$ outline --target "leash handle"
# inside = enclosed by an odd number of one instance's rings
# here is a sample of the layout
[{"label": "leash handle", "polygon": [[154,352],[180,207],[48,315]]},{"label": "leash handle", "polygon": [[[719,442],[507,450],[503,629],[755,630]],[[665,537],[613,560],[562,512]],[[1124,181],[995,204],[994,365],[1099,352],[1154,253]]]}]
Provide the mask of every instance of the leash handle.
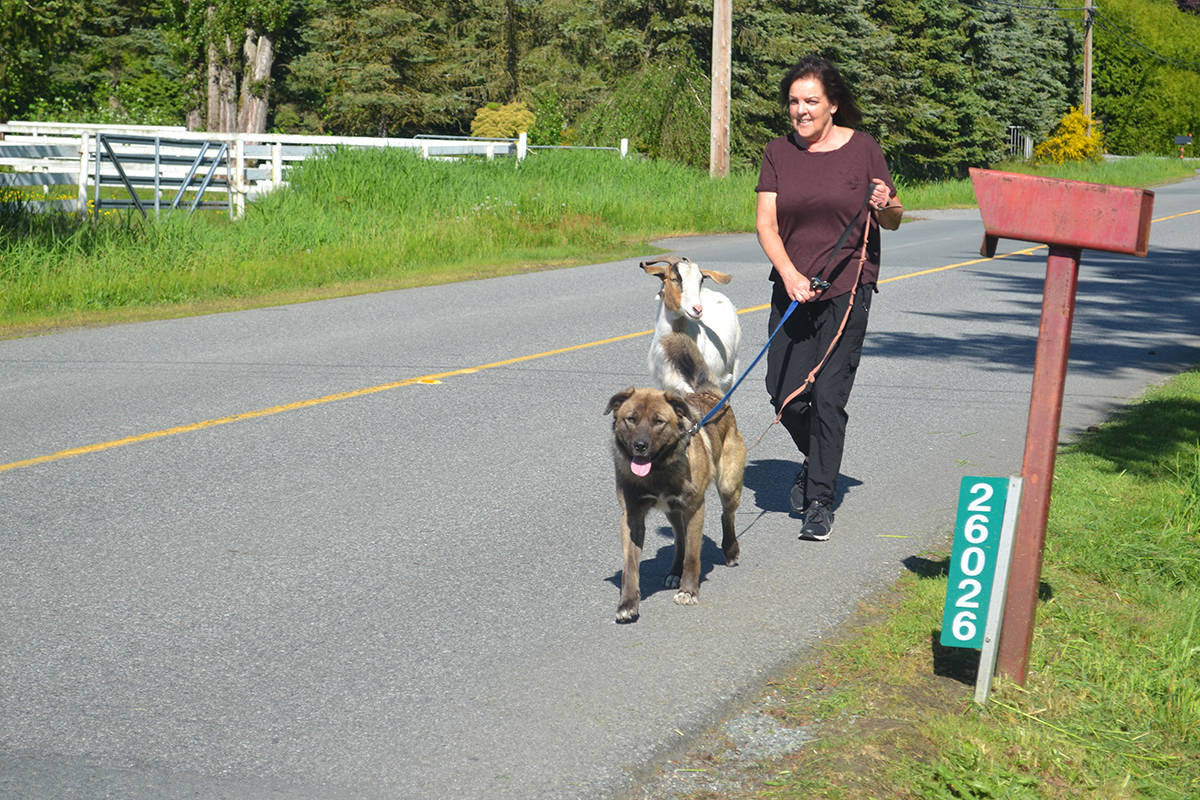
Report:
[{"label": "leash handle", "polygon": [[[741,383],[767,351],[772,341],[788,319],[798,306],[798,301],[792,300],[762,349],[718,403],[698,422],[691,427],[688,436],[694,435],[718,413]],[[791,394],[782,404],[781,409],[784,407],[810,384],[836,344],[848,319],[857,287],[857,277],[851,292],[850,305],[841,326],[828,351],[811,373],[802,387]],[[868,180],[867,193],[856,213],[839,238],[829,256],[826,265],[835,258],[856,224],[863,210],[869,202],[874,189],[874,184]],[[868,215],[858,269],[860,278],[863,263],[865,259],[871,219]],[[840,275],[840,269],[831,276],[829,284]],[[773,424],[779,422],[782,411]]]},{"label": "leash handle", "polygon": [[785,408],[798,396],[811,386],[819,372],[837,345],[847,324],[854,307],[854,302],[858,287],[858,283],[866,256],[866,234],[869,230],[870,221],[868,218],[867,229],[864,234],[864,241],[860,258],[855,282],[851,290],[847,310],[843,316],[838,329],[820,362],[812,369],[802,385],[786,397],[779,407],[779,411],[774,419],[758,437],[755,442],[749,449],[758,446],[772,426],[780,422]]},{"label": "leash handle", "polygon": [[781,404],[775,422],[779,422],[787,405],[814,383],[817,375],[824,365],[840,340],[853,309],[859,281],[866,258],[867,236],[869,232],[870,218],[868,217],[867,226],[864,232],[864,239],[858,263],[856,278],[851,290],[847,309],[834,336],[821,360],[812,369],[802,385],[787,396]]}]

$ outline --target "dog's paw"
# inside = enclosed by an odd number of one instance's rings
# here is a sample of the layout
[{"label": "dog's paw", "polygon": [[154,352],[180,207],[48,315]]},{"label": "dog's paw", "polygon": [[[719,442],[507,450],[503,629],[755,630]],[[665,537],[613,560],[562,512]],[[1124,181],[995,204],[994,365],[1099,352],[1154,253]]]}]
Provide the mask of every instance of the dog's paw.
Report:
[{"label": "dog's paw", "polygon": [[621,624],[635,622],[639,616],[638,603],[622,603],[619,607],[616,616],[616,622]]},{"label": "dog's paw", "polygon": [[674,602],[678,605],[694,605],[698,604],[698,595],[692,592],[684,591],[678,591],[674,597]]},{"label": "dog's paw", "polygon": [[670,574],[665,579],[664,584],[666,588],[678,588],[680,585],[680,575]]}]

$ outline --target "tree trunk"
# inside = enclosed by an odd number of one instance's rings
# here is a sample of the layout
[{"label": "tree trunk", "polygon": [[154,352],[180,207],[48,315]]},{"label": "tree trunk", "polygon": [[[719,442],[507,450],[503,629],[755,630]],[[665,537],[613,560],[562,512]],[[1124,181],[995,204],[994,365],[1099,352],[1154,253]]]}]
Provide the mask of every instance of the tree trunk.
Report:
[{"label": "tree trunk", "polygon": [[518,27],[517,12],[517,6],[515,0],[505,0],[505,31],[506,59],[506,70],[508,74],[507,101],[511,103],[516,101],[519,85],[518,71],[519,65],[519,58],[517,38]]},{"label": "tree trunk", "polygon": [[269,100],[271,77],[274,55],[274,37],[270,34],[260,34],[251,29],[247,29],[243,50],[244,59],[242,72],[241,103],[238,129],[244,132],[260,133],[265,131],[269,107]]},{"label": "tree trunk", "polygon": [[234,70],[235,58],[232,40],[226,35],[224,45],[224,53],[218,64],[218,76],[219,132],[237,132],[237,78]]},{"label": "tree trunk", "polygon": [[220,131],[220,111],[219,52],[215,44],[210,42],[207,48],[207,109],[205,123],[205,129],[211,132]]},{"label": "tree trunk", "polygon": [[250,102],[250,91],[251,83],[250,78],[257,51],[257,37],[255,31],[250,28],[246,28],[242,46],[242,77],[239,95],[238,108],[237,131],[247,131],[247,118]]}]

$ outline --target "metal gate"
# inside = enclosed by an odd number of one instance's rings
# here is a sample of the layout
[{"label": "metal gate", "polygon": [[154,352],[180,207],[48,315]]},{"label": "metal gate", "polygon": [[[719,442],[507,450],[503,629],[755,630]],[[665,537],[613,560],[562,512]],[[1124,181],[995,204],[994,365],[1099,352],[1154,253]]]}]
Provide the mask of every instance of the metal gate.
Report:
[{"label": "metal gate", "polygon": [[[167,206],[168,212],[185,205],[189,214],[199,208],[226,208],[232,219],[234,215],[233,196],[234,175],[229,156],[229,142],[103,133],[97,133],[93,177],[93,213],[98,214],[107,209],[135,208],[146,218],[148,205],[157,217],[164,204],[164,193],[174,192]],[[101,198],[101,187],[125,187],[129,197]],[[206,194],[221,190],[223,184],[225,199],[218,201],[205,199]],[[224,176],[217,173],[224,166]],[[151,197],[142,197],[149,190]]]}]

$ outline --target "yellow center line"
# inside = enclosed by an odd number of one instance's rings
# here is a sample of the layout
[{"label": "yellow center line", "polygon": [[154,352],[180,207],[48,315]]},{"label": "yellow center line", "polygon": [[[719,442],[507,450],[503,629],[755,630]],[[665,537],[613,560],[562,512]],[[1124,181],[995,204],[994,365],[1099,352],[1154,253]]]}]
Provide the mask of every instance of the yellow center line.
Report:
[{"label": "yellow center line", "polygon": [[[445,378],[460,376],[610,344],[649,335],[653,330],[644,330],[571,346],[450,371],[425,375],[365,388],[348,391],[168,428],[146,433],[59,451],[54,453],[0,465],[0,473],[182,434],[354,398],[362,397],[416,384],[436,383]],[[881,284],[922,276],[1017,255],[1030,255],[1047,245],[1038,245],[1029,248],[995,256],[991,258],[986,257],[900,275],[880,280]],[[1200,209],[1152,220],[1158,222],[1198,214]],[[740,315],[769,308],[769,303],[738,310]]]},{"label": "yellow center line", "polygon": [[539,353],[502,360],[478,366],[419,376],[398,381],[241,413],[60,451],[54,453],[0,465],[0,473],[7,471],[89,454],[152,440],[321,405],[333,402],[366,396],[416,384],[436,383],[442,379],[476,373],[486,370],[599,346],[648,335],[653,331],[647,330]]},{"label": "yellow center line", "polygon": [[[998,255],[971,260],[886,278],[877,282],[881,284],[928,275],[940,272],[1001,259],[1016,255],[1029,255],[1047,246],[1045,245],[1037,245],[1029,248]],[[769,308],[770,304],[768,303],[739,310],[739,314],[763,310]]]}]

